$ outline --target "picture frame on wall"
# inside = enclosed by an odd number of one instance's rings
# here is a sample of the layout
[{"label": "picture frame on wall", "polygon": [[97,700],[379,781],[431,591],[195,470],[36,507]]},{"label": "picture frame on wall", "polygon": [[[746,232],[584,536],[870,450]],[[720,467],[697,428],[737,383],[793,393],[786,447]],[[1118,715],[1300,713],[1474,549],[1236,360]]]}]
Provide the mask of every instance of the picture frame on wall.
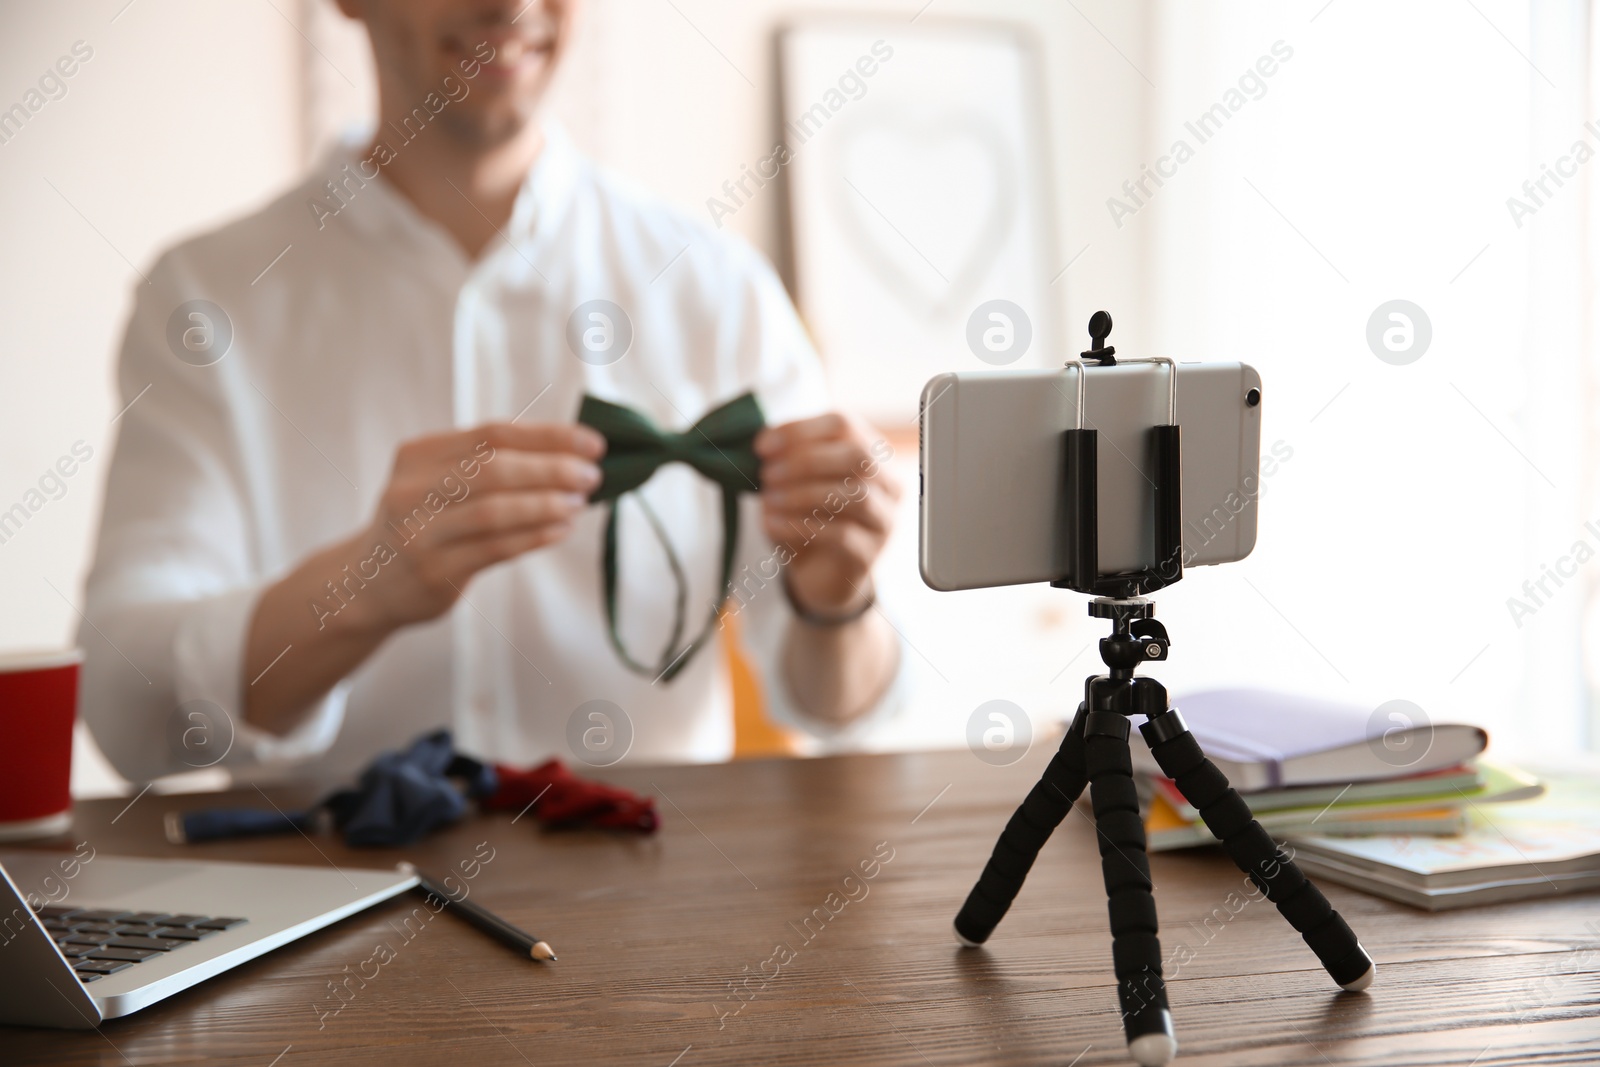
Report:
[{"label": "picture frame on wall", "polygon": [[786,271],[799,309],[825,361],[835,398],[842,406],[888,426],[915,422],[920,388],[930,375],[947,370],[1042,366],[1059,361],[1058,324],[1062,293],[1051,285],[1056,245],[1039,51],[1025,30],[1003,22],[930,20],[913,25],[833,16],[797,22],[780,31],[777,42],[781,126],[763,177],[781,177],[786,199]]}]

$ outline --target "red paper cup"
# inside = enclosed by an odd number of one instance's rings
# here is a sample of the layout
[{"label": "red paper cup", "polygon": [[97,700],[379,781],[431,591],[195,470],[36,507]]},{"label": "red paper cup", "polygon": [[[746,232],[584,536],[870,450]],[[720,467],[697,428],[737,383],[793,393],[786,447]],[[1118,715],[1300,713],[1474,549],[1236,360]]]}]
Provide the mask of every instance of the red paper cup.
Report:
[{"label": "red paper cup", "polygon": [[71,827],[71,755],[82,650],[73,649],[51,652],[16,653],[0,656],[0,842],[52,836]]}]

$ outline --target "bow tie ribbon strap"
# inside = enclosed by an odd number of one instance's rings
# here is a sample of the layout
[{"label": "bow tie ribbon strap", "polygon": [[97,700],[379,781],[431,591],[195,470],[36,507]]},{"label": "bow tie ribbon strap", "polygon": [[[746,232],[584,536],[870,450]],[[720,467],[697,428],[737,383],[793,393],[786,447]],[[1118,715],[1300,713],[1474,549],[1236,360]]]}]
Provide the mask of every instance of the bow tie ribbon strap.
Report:
[{"label": "bow tie ribbon strap", "polygon": [[[603,592],[610,640],[620,659],[633,671],[656,680],[671,681],[710,637],[721,601],[730,588],[739,531],[739,494],[759,490],[759,461],[753,450],[753,440],[766,423],[755,394],[747,392],[707,413],[683,434],[663,431],[641,412],[588,395],[582,399],[577,421],[600,432],[607,439],[607,451],[600,463],[602,482],[590,496],[591,502],[608,504],[602,559]],[[683,462],[722,488],[723,536],[718,604],[713,606],[700,632],[687,644],[682,646],[688,595],[687,576],[661,522],[641,494],[635,497],[664,551],[677,589],[671,634],[655,666],[638,662],[624,646],[617,627],[617,505],[620,497],[643,486],[663,464]]]}]

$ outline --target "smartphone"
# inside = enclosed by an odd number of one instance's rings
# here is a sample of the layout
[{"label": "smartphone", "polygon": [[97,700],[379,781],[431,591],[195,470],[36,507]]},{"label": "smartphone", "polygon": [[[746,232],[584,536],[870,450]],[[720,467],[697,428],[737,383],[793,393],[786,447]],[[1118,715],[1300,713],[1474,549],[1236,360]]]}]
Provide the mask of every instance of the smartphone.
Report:
[{"label": "smartphone", "polygon": [[[1181,429],[1182,559],[1186,567],[1238,561],[1248,555],[1256,541],[1262,402],[1260,376],[1251,366],[1237,362],[1157,364],[1128,362],[1111,366],[1067,367],[1055,370],[978,371],[940,374],[927,383],[920,398],[920,567],[925,584],[942,591],[1070,579],[1063,509],[1063,431],[1081,426],[1098,431],[1097,465],[1099,566],[1103,575],[1149,568],[1155,564],[1155,490],[1149,428],[1168,423],[1169,391],[1175,384],[1176,420]],[[1085,373],[1080,423],[1078,374]]]}]

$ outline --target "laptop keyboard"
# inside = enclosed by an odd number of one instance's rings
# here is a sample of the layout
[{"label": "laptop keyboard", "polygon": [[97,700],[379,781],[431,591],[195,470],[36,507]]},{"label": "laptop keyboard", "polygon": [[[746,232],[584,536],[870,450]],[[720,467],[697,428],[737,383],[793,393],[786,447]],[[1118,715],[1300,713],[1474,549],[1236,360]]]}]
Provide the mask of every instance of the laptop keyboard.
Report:
[{"label": "laptop keyboard", "polygon": [[153,959],[224,930],[244,924],[247,920],[240,918],[104,909],[80,909],[48,905],[35,909],[41,926],[48,932],[84,984],[148,960]]}]

